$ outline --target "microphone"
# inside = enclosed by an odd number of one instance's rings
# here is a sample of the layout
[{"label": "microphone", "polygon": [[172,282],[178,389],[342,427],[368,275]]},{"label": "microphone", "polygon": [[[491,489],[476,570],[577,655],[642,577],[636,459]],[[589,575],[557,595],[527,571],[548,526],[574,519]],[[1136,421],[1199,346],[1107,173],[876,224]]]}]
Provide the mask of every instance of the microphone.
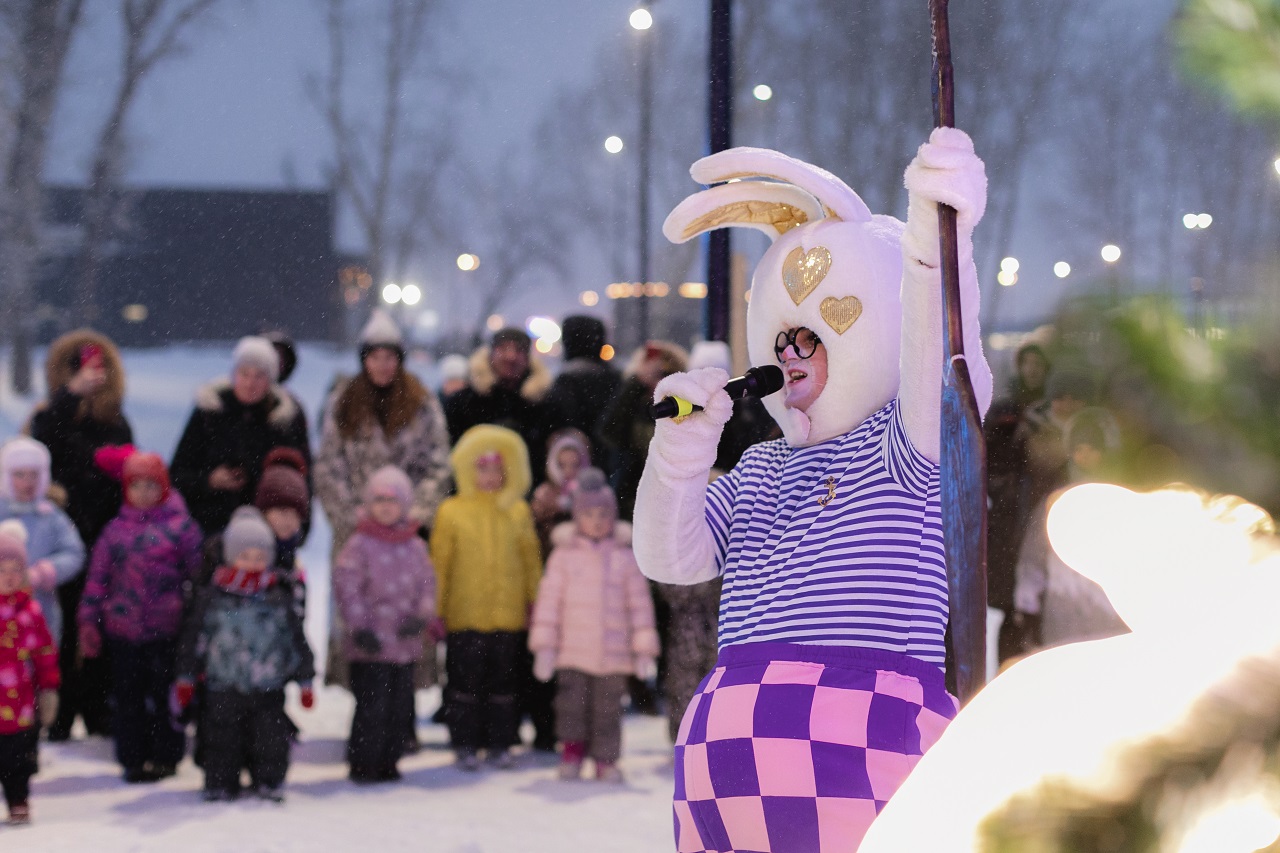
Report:
[{"label": "microphone", "polygon": [[[729,380],[724,389],[732,400],[736,400],[748,397],[764,397],[776,392],[782,388],[785,382],[783,371],[776,365],[765,365],[751,368],[742,376]],[[650,407],[650,415],[656,419],[685,416],[703,408],[679,397],[667,397]]]}]

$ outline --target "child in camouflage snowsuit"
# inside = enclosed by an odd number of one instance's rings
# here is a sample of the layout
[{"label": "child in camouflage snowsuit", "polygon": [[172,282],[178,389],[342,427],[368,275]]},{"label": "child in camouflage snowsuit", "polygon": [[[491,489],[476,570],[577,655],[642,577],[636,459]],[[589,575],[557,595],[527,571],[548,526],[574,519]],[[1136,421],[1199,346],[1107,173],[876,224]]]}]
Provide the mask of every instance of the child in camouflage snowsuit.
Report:
[{"label": "child in camouflage snowsuit", "polygon": [[257,509],[243,506],[235,512],[223,536],[225,564],[214,573],[213,583],[200,591],[185,629],[179,657],[179,678],[174,690],[174,703],[180,711],[192,701],[197,679],[205,679],[207,693],[200,724],[205,741],[205,800],[216,801],[234,799],[240,793],[242,764],[247,755],[253,794],[279,803],[288,766],[291,726],[284,710],[284,687],[290,680],[300,683],[302,707],[312,708],[313,655],[306,641],[288,578],[272,569],[277,539]]}]

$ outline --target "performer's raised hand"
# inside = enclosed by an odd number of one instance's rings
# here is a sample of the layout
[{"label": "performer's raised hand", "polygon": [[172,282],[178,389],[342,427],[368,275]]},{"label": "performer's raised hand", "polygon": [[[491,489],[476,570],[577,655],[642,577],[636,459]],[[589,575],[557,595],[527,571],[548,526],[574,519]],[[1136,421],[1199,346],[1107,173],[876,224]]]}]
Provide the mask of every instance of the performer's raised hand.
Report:
[{"label": "performer's raised hand", "polygon": [[976,155],[971,137],[959,129],[943,127],[933,129],[929,141],[921,146],[905,173],[905,184],[909,194],[908,220],[903,242],[907,256],[928,267],[935,268],[939,266],[939,239],[937,205],[942,202],[957,210],[957,227],[962,256],[977,223],[985,210],[987,182],[983,161]]},{"label": "performer's raised hand", "polygon": [[657,384],[654,394],[655,403],[667,397],[679,397],[703,409],[680,418],[662,419],[657,422],[650,457],[657,455],[666,465],[668,475],[679,477],[704,477],[715,462],[719,440],[724,426],[733,414],[733,403],[723,388],[729,380],[728,374],[720,368],[709,367],[667,376]]}]

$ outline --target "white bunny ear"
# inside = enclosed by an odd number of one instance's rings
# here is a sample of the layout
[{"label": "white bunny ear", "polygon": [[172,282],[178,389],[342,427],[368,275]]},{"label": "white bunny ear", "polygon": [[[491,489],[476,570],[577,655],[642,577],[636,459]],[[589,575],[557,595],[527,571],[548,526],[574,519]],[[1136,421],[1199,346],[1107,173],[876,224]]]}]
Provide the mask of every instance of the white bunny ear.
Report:
[{"label": "white bunny ear", "polygon": [[757,181],[737,181],[718,185],[689,196],[668,215],[663,226],[664,235],[673,243],[683,243],[705,232],[729,225],[754,228],[763,232],[773,240],[792,228],[825,217],[822,207],[811,195],[791,185]]},{"label": "white bunny ear", "polygon": [[818,200],[830,217],[852,222],[865,222],[871,219],[871,212],[863,200],[838,177],[816,166],[800,161],[774,150],[746,147],[737,147],[707,156],[694,163],[690,170],[691,176],[699,183],[710,185],[738,179],[763,178],[794,185]]}]

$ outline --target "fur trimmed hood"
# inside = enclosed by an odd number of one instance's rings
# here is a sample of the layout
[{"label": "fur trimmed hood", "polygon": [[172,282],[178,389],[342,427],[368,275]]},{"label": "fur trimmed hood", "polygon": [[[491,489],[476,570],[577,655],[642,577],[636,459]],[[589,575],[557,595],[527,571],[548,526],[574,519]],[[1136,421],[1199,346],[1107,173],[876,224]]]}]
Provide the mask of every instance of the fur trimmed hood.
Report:
[{"label": "fur trimmed hood", "polygon": [[664,340],[651,340],[642,345],[633,352],[623,372],[623,377],[628,378],[636,375],[652,353],[661,359],[663,363],[664,373],[682,372],[688,370],[689,355],[687,350],[675,343]]},{"label": "fur trimmed hood", "polygon": [[125,381],[122,361],[118,350],[112,341],[104,335],[91,329],[83,328],[66,333],[51,343],[46,357],[45,370],[48,392],[51,396],[66,385],[77,372],[76,359],[82,348],[89,345],[97,346],[102,352],[106,376],[106,384],[96,395],[81,402],[80,416],[106,423],[115,423],[123,420],[122,407],[125,390]]},{"label": "fur trimmed hood", "polygon": [[459,496],[471,496],[477,494],[475,465],[478,459],[485,454],[496,452],[502,457],[506,478],[497,498],[500,508],[511,507],[529,491],[532,482],[528,452],[525,443],[515,431],[494,425],[484,424],[472,428],[461,436],[450,455],[450,462]]},{"label": "fur trimmed hood", "polygon": [[567,448],[577,450],[581,458],[581,469],[591,465],[591,448],[589,438],[581,431],[571,426],[556,431],[549,439],[547,445],[546,472],[547,480],[560,488],[566,487],[565,477],[558,460],[559,451]]},{"label": "fur trimmed hood", "polygon": [[[279,428],[287,428],[298,415],[300,410],[292,397],[277,384],[272,384],[265,400],[269,402],[268,421]],[[210,413],[219,413],[226,407],[226,396],[232,392],[232,385],[228,379],[217,379],[207,383],[199,388],[195,397],[195,405],[197,409]]]},{"label": "fur trimmed hood", "polygon": [[[561,547],[570,546],[580,539],[584,542],[591,542],[578,534],[576,523],[572,521],[567,521],[556,525],[551,534],[551,544],[555,547]],[[632,525],[624,521],[617,521],[614,525],[612,541],[619,547],[630,547],[632,542]]]},{"label": "fur trimmed hood", "polygon": [[[552,385],[553,378],[547,367],[535,353],[531,352],[529,356],[529,372],[520,388],[520,395],[529,402],[538,403],[545,399]],[[473,390],[480,395],[488,395],[496,383],[496,376],[490,364],[490,347],[482,347],[474,351],[469,361],[469,381]]]}]

